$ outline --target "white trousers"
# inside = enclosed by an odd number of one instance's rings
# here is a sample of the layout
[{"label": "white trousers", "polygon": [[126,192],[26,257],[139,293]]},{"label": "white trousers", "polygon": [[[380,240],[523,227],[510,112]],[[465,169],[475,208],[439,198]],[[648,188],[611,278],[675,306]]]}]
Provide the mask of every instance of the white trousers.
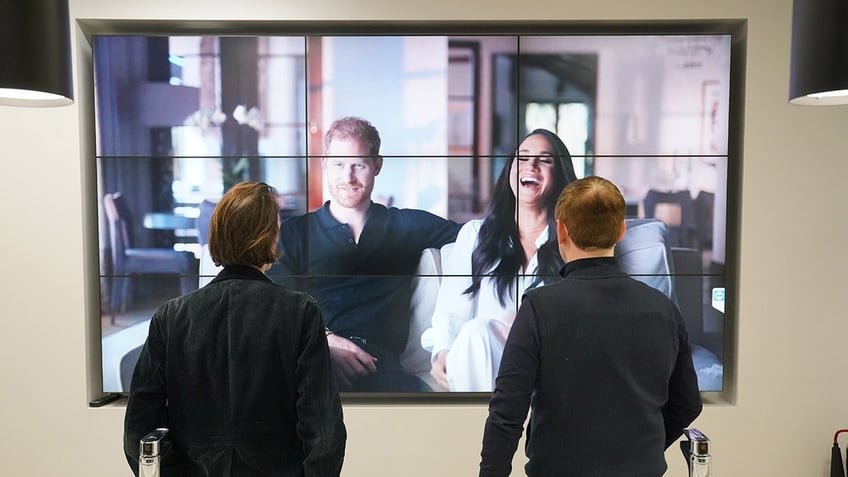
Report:
[{"label": "white trousers", "polygon": [[492,391],[500,364],[505,342],[511,325],[497,319],[483,318],[478,317],[463,324],[446,358],[447,378],[452,392],[483,392]]}]

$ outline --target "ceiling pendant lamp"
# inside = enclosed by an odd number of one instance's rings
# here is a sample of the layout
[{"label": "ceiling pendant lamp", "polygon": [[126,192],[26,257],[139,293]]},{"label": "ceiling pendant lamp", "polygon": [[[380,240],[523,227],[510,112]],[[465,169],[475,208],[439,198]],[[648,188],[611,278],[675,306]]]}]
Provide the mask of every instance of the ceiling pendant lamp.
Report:
[{"label": "ceiling pendant lamp", "polygon": [[73,85],[71,61],[69,12],[67,0],[1,0],[0,5],[0,105],[23,106],[60,106],[73,104]]},{"label": "ceiling pendant lamp", "polygon": [[827,105],[848,104],[848,0],[794,0],[793,9],[789,103],[801,105]]}]

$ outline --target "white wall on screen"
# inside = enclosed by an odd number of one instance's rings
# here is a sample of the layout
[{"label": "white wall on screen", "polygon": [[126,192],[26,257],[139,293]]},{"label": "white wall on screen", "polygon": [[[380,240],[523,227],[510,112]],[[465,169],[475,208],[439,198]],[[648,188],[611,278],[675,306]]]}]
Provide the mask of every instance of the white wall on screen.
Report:
[{"label": "white wall on screen", "polygon": [[[379,131],[382,143],[381,152],[385,157],[383,169],[375,183],[374,196],[385,200],[390,198],[396,207],[424,209],[441,216],[447,216],[447,57],[447,39],[443,37],[412,38],[394,37],[324,38],[322,46],[323,74],[322,95],[324,128],[325,132],[333,120],[346,116],[360,116],[370,121]],[[397,159],[392,156],[413,156],[412,158]],[[325,187],[324,196],[330,197]],[[432,156],[419,159],[414,156]]]}]

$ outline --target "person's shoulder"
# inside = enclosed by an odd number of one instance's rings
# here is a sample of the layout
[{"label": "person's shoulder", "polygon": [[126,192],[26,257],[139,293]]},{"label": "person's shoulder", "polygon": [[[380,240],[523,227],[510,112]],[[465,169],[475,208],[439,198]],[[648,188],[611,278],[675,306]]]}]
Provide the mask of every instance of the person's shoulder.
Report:
[{"label": "person's shoulder", "polygon": [[578,298],[586,286],[593,286],[592,280],[583,280],[571,278],[567,276],[563,278],[556,276],[556,280],[532,288],[524,292],[524,300],[532,302],[543,303],[547,303],[551,302],[556,303],[563,299],[573,299],[576,295]]},{"label": "person's shoulder", "polygon": [[153,320],[160,320],[164,319],[174,311],[195,300],[195,296],[200,294],[202,289],[195,290],[184,295],[169,299],[159,304],[154,310],[152,317]]},{"label": "person's shoulder", "polygon": [[558,280],[554,282],[540,286],[535,287],[525,291],[523,300],[532,302],[538,300],[547,300],[551,297],[555,297],[562,296],[562,288],[568,285],[562,280]]},{"label": "person's shoulder", "polygon": [[315,219],[316,212],[313,211],[303,214],[292,216],[287,217],[281,220],[281,229],[297,229],[305,227],[308,222]]},{"label": "person's shoulder", "polygon": [[622,280],[625,280],[626,285],[632,288],[640,291],[641,293],[663,299],[669,299],[663,292],[652,286],[633,277],[623,273]]},{"label": "person's shoulder", "polygon": [[462,225],[462,230],[465,231],[465,230],[476,233],[480,231],[485,220],[481,218],[476,218],[478,219],[473,219],[469,220]]},{"label": "person's shoulder", "polygon": [[201,301],[208,292],[205,286],[191,291],[179,296],[171,298],[161,303],[156,309],[157,311],[166,312],[170,310],[182,308],[182,307]]},{"label": "person's shoulder", "polygon": [[211,289],[215,288],[214,284],[210,284],[187,293],[183,295],[171,298],[161,303],[155,308],[151,318],[152,322],[166,322],[180,319],[179,317],[186,315],[191,315],[192,311],[210,300],[210,296],[218,294]]},{"label": "person's shoulder", "polygon": [[303,247],[305,241],[309,235],[308,230],[318,222],[318,218],[315,211],[307,213],[289,217],[282,219],[280,225],[280,235],[279,240],[283,249],[290,253],[293,248]]},{"label": "person's shoulder", "polygon": [[648,284],[629,276],[622,277],[623,278],[632,291],[632,294],[644,302],[651,301],[658,307],[664,307],[670,310],[677,308],[672,299],[660,290]]}]

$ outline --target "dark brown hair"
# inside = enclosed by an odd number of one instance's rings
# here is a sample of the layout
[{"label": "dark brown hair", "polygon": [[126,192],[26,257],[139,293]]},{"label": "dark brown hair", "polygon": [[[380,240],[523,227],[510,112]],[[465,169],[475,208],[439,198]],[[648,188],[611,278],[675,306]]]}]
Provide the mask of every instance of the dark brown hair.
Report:
[{"label": "dark brown hair", "polygon": [[499,302],[505,306],[511,285],[527,259],[527,255],[521,245],[516,218],[516,197],[510,186],[510,169],[513,162],[519,157],[518,148],[528,138],[534,135],[539,135],[545,138],[553,154],[554,163],[552,188],[544,203],[548,218],[548,241],[538,249],[537,281],[544,282],[547,278],[556,276],[563,263],[557,247],[556,232],[556,224],[553,214],[559,191],[576,179],[571,156],[566,146],[558,136],[552,132],[544,129],[535,129],[521,140],[517,146],[514,154],[505,164],[495,184],[490,207],[478,234],[479,241],[472,253],[472,284],[463,292],[473,297],[479,292],[482,280],[485,276],[494,275]]},{"label": "dark brown hair", "polygon": [[571,240],[578,248],[585,250],[613,248],[619,238],[626,211],[625,201],[620,191],[612,182],[597,176],[590,176],[573,182],[565,187],[557,202],[555,212],[556,219],[564,222]]},{"label": "dark brown hair", "polygon": [[274,188],[262,182],[241,182],[230,188],[216,206],[211,217],[209,232],[209,248],[211,257],[217,266],[251,266],[260,267],[268,263],[275,263],[278,257],[277,245],[279,236],[279,209]]}]

